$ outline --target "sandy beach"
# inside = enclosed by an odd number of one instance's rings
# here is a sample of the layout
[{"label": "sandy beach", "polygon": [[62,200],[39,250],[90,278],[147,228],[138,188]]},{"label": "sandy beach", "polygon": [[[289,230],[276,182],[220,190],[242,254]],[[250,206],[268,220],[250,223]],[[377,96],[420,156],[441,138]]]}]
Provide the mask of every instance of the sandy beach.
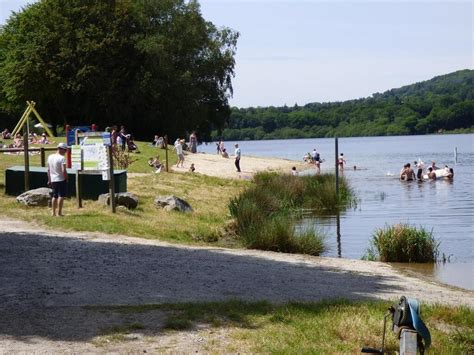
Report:
[{"label": "sandy beach", "polygon": [[172,170],[176,172],[188,172],[191,164],[193,163],[196,169],[196,173],[224,178],[239,179],[250,179],[256,172],[263,171],[273,171],[290,173],[293,166],[297,168],[297,172],[307,169],[313,169],[315,166],[299,162],[290,160],[274,158],[246,156],[244,154],[241,159],[241,173],[237,173],[234,163],[234,157],[226,158],[216,154],[197,153],[195,154],[189,153],[185,155],[184,168],[173,166]]}]

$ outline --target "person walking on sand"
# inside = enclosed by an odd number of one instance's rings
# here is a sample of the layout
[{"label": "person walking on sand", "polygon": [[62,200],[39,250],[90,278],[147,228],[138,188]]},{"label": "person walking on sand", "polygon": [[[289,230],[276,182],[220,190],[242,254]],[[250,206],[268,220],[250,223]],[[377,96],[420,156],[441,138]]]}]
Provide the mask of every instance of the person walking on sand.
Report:
[{"label": "person walking on sand", "polygon": [[176,167],[179,167],[180,162],[181,163],[181,167],[184,167],[184,156],[183,149],[184,139],[180,139],[178,138],[175,143],[175,147],[178,157],[178,159]]},{"label": "person walking on sand", "polygon": [[64,156],[67,150],[67,146],[64,142],[57,145],[57,153],[51,154],[48,158],[48,170],[47,174],[48,178],[48,186],[51,186],[53,191],[52,204],[52,216],[63,216],[62,211],[64,198],[67,196],[67,183],[68,177],[66,169],[66,161]]},{"label": "person walking on sand", "polygon": [[235,166],[237,170],[237,172],[241,172],[240,166],[241,154],[241,149],[240,149],[238,144],[235,144],[235,149],[234,153],[235,159]]},{"label": "person walking on sand", "polygon": [[197,153],[197,138],[196,133],[197,132],[193,131],[190,136],[189,139],[189,149],[191,152],[192,153]]}]

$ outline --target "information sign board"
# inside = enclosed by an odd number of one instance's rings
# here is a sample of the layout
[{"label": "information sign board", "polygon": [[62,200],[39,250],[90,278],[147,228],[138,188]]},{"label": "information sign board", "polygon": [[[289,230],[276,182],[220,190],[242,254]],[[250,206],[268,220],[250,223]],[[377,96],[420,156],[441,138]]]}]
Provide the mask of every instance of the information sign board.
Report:
[{"label": "information sign board", "polygon": [[81,146],[79,145],[72,145],[71,148],[71,166],[73,169],[82,170],[82,155]]}]

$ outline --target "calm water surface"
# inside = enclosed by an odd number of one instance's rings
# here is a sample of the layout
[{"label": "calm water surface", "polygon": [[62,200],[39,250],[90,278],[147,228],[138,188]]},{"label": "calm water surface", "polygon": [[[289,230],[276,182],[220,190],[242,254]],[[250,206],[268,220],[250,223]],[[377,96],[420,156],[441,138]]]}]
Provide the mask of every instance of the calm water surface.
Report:
[{"label": "calm water surface", "polygon": [[[473,189],[474,157],[474,134],[460,135],[406,136],[386,137],[339,138],[339,152],[343,152],[347,162],[344,174],[355,191],[359,201],[356,207],[342,213],[340,217],[341,237],[339,243],[336,234],[336,218],[312,219],[306,222],[316,224],[326,231],[331,250],[325,255],[360,259],[369,245],[369,238],[375,229],[383,227],[387,224],[407,223],[433,230],[434,236],[441,242],[440,251],[451,258],[449,263],[428,267],[412,266],[417,270],[438,280],[454,285],[474,290],[474,193]],[[334,172],[334,139],[298,139],[294,140],[249,141],[239,142],[243,155],[241,165],[245,172],[245,155],[264,156],[301,160],[304,154],[316,147],[325,161],[321,166],[323,172]],[[421,158],[427,165],[433,161],[439,166],[447,165],[454,168],[455,174],[453,183],[443,180],[431,182],[399,182],[398,175],[404,164]],[[215,144],[200,146],[200,150],[207,153],[215,153]],[[226,142],[227,149],[231,153],[234,142]],[[455,147],[457,147],[457,164],[454,160]],[[357,165],[357,170],[353,170],[353,165]]]}]

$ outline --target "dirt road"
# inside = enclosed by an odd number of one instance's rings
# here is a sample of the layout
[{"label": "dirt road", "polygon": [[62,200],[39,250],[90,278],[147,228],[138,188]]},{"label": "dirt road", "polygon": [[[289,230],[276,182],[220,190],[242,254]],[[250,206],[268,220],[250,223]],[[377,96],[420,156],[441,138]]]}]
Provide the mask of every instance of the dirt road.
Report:
[{"label": "dirt road", "polygon": [[[267,300],[272,302],[313,301],[342,298],[354,300],[377,299],[396,299],[402,294],[430,303],[436,302],[453,305],[464,304],[474,308],[474,292],[464,291],[402,275],[386,264],[353,260],[282,254],[270,252],[177,246],[159,242],[121,236],[113,236],[90,233],[41,231],[36,226],[0,217],[0,353],[12,351],[85,352],[120,351],[139,351],[153,347],[161,350],[200,349],[196,333],[168,335],[134,335],[133,346],[124,348],[116,344],[97,348],[97,337],[103,329],[123,324],[124,315],[98,312],[83,306],[97,306],[194,302],[235,299],[254,301]],[[141,315],[139,321],[145,325],[149,332],[159,328],[160,313]]]}]

